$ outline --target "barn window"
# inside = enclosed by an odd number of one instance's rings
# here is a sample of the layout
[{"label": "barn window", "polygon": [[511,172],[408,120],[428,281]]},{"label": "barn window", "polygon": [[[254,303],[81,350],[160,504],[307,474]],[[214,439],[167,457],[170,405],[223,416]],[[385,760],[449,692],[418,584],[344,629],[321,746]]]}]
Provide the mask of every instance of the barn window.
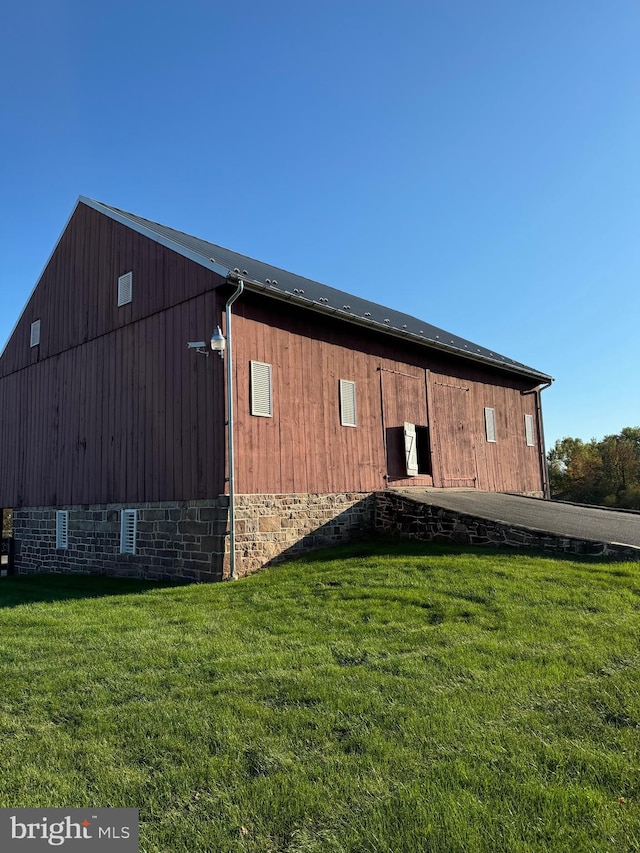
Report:
[{"label": "barn window", "polygon": [[273,417],[272,380],[272,368],[271,364],[254,361],[250,361],[250,376],[251,414],[256,416],[269,417]]},{"label": "barn window", "polygon": [[533,415],[525,414],[525,428],[526,444],[531,447],[535,446],[534,435],[534,420]]},{"label": "barn window", "polygon": [[485,407],[484,410],[486,437],[487,442],[496,443],[495,408]]},{"label": "barn window", "polygon": [[34,347],[40,344],[41,321],[38,319],[31,324],[30,331],[30,346]]},{"label": "barn window", "polygon": [[340,410],[341,426],[357,427],[356,408],[356,385],[354,381],[339,379],[339,386]]},{"label": "barn window", "polygon": [[56,549],[68,549],[68,544],[69,510],[58,510],[56,513]]},{"label": "barn window", "polygon": [[134,509],[121,509],[121,523],[120,554],[136,554],[137,515],[137,511]]},{"label": "barn window", "polygon": [[132,302],[132,271],[118,277],[118,299],[117,303],[119,307]]}]

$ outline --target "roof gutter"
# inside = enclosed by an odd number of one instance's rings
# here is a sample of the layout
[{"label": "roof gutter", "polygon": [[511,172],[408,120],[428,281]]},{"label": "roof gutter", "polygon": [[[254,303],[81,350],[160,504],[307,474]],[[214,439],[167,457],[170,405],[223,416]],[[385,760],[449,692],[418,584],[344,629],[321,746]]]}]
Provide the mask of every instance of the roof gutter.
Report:
[{"label": "roof gutter", "polygon": [[282,291],[261,282],[243,277],[246,287],[250,291],[264,294],[282,301],[292,302],[301,306],[329,316],[336,316],[346,321],[363,327],[380,331],[405,341],[409,340],[440,351],[532,379],[538,382],[551,384],[554,380],[550,376],[519,366],[514,362],[512,364],[495,360],[481,354],[462,350],[460,348],[427,338],[409,331],[402,331],[368,318],[362,318],[338,308],[323,304],[287,291]]}]

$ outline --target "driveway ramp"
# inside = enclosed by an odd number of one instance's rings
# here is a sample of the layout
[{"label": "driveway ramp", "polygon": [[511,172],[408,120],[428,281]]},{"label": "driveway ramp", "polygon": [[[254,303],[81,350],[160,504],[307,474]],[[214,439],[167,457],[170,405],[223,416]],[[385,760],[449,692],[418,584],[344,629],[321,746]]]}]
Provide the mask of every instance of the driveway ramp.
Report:
[{"label": "driveway ramp", "polygon": [[[617,511],[604,508],[583,506],[501,493],[485,492],[472,489],[431,489],[390,490],[378,496],[381,501],[379,526],[390,532],[422,538],[514,547],[528,547],[546,551],[616,557],[624,559],[640,560],[640,512]],[[396,514],[395,531],[391,529],[394,510]],[[385,525],[385,502],[389,510]],[[407,517],[401,522],[400,515]]]}]

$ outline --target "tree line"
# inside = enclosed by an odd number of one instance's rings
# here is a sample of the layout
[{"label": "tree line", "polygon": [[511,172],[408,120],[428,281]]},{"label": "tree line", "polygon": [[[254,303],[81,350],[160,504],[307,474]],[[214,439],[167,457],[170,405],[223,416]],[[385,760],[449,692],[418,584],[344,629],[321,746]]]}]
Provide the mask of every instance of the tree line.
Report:
[{"label": "tree line", "polygon": [[548,454],[549,479],[552,497],[556,499],[631,509],[640,509],[640,427],[626,427],[617,434],[605,436],[601,441],[594,439],[586,443],[580,439],[566,437],[558,440]]}]

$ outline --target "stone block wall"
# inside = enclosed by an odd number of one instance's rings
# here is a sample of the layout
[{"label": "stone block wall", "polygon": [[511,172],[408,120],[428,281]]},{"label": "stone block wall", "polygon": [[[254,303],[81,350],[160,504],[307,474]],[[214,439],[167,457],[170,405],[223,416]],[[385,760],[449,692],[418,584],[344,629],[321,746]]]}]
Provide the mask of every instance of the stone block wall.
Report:
[{"label": "stone block wall", "polygon": [[[14,510],[15,567],[16,573],[55,572],[98,574],[156,580],[217,581],[229,576],[228,496],[220,496],[217,500],[183,502],[27,508]],[[341,493],[327,495],[313,494],[291,495],[241,495],[236,497],[236,566],[238,575],[243,576],[265,565],[321,547],[325,547],[372,534],[376,500],[373,494]],[[122,508],[137,509],[136,554],[120,554],[121,512]],[[65,550],[56,548],[56,509],[69,510],[68,546]]]},{"label": "stone block wall", "polygon": [[[281,495],[241,495],[236,497],[236,568],[240,577],[264,566],[318,549],[377,534],[401,536],[424,540],[544,551],[549,553],[640,560],[640,548],[564,537],[480,518],[419,502],[395,492]],[[228,497],[220,496],[217,500],[124,505],[137,511],[136,554],[120,554],[121,504],[61,507],[69,510],[68,549],[56,549],[56,508],[24,508],[13,511],[16,573],[69,572],[152,579],[205,582],[221,580],[229,575]]]},{"label": "stone block wall", "polygon": [[390,492],[381,492],[376,495],[375,529],[377,533],[400,536],[429,541],[458,543],[539,551],[555,554],[602,557],[612,557],[625,560],[640,560],[640,548],[629,546],[574,538],[532,530],[498,521],[487,520],[424,503]]},{"label": "stone block wall", "polygon": [[[375,493],[338,493],[334,494],[261,495],[236,495],[236,567],[239,575],[244,575],[265,565],[296,556],[313,549],[327,547],[372,534],[375,514]],[[228,554],[224,564],[228,573]]]},{"label": "stone block wall", "polygon": [[[158,580],[212,581],[222,579],[228,512],[228,497],[222,496],[212,501],[76,506],[52,508],[25,508],[13,510],[13,527],[15,546],[15,569],[16,573],[59,572],[97,574]],[[120,554],[121,511],[123,507],[137,510],[136,554]],[[56,549],[56,509],[69,509],[68,549]]]}]

